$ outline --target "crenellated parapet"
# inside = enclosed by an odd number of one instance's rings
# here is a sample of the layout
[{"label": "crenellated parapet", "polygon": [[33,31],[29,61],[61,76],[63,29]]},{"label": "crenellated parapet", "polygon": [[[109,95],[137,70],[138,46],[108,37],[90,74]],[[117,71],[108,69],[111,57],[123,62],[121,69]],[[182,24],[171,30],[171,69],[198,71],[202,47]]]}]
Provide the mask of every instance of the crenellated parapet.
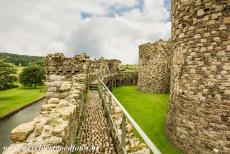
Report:
[{"label": "crenellated parapet", "polygon": [[58,53],[54,54],[49,54],[46,58],[46,70],[48,75],[51,74],[71,74],[86,73],[89,71],[90,61],[90,57],[85,54],[84,53],[80,55],[76,55],[75,57],[71,58],[69,58],[65,57],[63,53]]},{"label": "crenellated parapet", "polygon": [[119,65],[121,62],[120,60],[112,59],[106,59],[103,57],[102,57],[98,59],[95,59],[92,61],[91,68],[97,70],[104,75],[111,73],[111,74],[118,73],[119,71]]},{"label": "crenellated parapet", "polygon": [[101,76],[111,75],[117,73],[119,73],[119,65],[121,62],[121,61],[114,59],[106,59],[103,57],[102,57],[98,59],[91,60],[90,67],[90,80],[91,82],[95,80],[97,80],[97,76],[103,77]]}]

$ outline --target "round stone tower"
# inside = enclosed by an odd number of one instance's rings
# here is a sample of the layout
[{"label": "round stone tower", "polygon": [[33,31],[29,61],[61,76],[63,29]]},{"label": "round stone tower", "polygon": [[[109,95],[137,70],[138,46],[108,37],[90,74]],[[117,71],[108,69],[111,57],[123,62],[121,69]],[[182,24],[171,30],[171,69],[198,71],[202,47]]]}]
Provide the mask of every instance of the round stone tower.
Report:
[{"label": "round stone tower", "polygon": [[159,40],[159,41],[152,43],[147,43],[139,46],[139,63],[138,82],[137,87],[139,91],[146,92],[169,92],[170,82],[170,70],[171,50],[171,43],[172,42],[168,41]]},{"label": "round stone tower", "polygon": [[171,81],[170,90],[171,92],[167,120],[166,134],[173,143],[185,153],[230,153],[230,0],[172,0],[172,29],[173,55],[171,69]]}]

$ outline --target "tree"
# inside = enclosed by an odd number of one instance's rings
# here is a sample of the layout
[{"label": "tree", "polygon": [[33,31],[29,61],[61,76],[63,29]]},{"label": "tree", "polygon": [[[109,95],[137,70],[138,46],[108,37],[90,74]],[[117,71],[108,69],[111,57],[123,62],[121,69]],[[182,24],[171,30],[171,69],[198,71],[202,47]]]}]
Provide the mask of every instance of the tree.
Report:
[{"label": "tree", "polygon": [[0,59],[0,90],[12,88],[16,87],[15,83],[17,80],[16,72],[17,72],[16,68],[11,64],[6,62],[5,60]]},{"label": "tree", "polygon": [[44,79],[45,79],[45,72],[43,68],[44,67],[42,67],[38,65],[30,65],[32,66],[25,67],[20,74],[19,79],[20,83],[24,85],[25,86],[26,86],[32,87],[34,84],[35,89],[37,85],[41,85],[42,84]]}]

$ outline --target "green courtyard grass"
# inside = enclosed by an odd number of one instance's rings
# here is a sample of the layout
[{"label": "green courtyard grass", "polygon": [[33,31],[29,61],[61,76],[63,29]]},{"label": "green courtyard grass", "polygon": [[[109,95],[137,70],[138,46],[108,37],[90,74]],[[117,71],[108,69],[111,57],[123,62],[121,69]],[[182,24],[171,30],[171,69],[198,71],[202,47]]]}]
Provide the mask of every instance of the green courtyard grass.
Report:
[{"label": "green courtyard grass", "polygon": [[123,86],[125,87],[121,87],[115,88],[113,89],[113,93],[126,109],[139,125],[143,130],[149,137],[153,142],[161,151],[164,154],[179,154],[180,152],[174,147],[170,144],[165,135],[165,126],[167,110],[167,106],[169,97],[169,94],[157,93],[145,93],[139,92],[136,90],[136,86]]},{"label": "green courtyard grass", "polygon": [[40,88],[35,89],[31,88],[24,88],[18,87],[20,88],[16,88],[7,90],[0,91],[0,116],[4,115],[21,107],[45,95],[45,92],[40,92]]}]

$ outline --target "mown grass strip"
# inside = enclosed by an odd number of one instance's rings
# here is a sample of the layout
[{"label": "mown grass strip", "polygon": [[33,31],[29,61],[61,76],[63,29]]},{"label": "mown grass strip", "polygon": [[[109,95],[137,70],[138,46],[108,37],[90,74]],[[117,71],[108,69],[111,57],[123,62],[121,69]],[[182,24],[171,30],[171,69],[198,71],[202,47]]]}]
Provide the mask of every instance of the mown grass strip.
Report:
[{"label": "mown grass strip", "polygon": [[21,88],[17,88],[6,90],[0,91],[0,116],[4,115],[17,109],[32,102],[37,99],[45,95],[45,92],[40,92],[40,88],[35,89],[31,88],[25,88],[19,87]]},{"label": "mown grass strip", "polygon": [[123,86],[125,87],[121,87],[115,88],[113,89],[113,93],[122,104],[127,110],[130,114],[140,126],[143,130],[160,150],[164,154],[179,154],[180,152],[174,146],[170,144],[165,135],[165,126],[167,110],[167,106],[169,97],[169,94],[159,93],[145,93],[139,92],[136,90],[136,86]]}]

